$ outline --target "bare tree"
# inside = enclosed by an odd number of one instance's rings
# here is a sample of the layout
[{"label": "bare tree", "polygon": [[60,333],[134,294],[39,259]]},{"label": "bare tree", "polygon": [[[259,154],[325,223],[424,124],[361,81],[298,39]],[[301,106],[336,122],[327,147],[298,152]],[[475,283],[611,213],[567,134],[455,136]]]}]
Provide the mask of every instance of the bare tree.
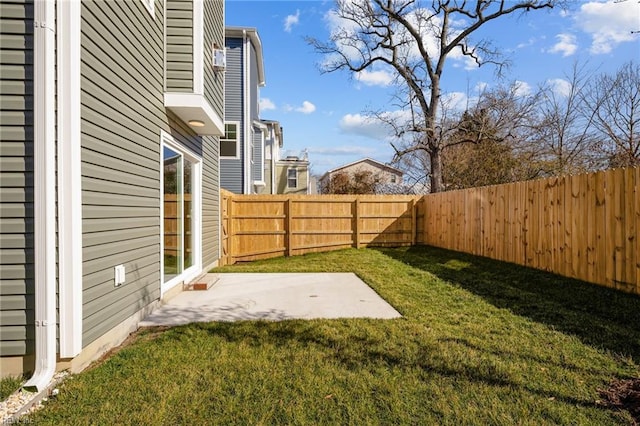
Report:
[{"label": "bare tree", "polygon": [[585,98],[590,81],[590,77],[584,64],[580,65],[576,61],[571,68],[571,72],[561,79],[549,83],[538,92],[540,121],[536,130],[535,142],[539,149],[538,157],[542,163],[543,173],[549,175],[568,174],[577,173],[594,169],[599,159],[595,152],[595,139],[593,123],[594,117],[594,110]]},{"label": "bare tree", "polygon": [[307,40],[320,53],[327,56],[322,69],[327,73],[342,69],[357,73],[379,65],[391,67],[395,72],[396,82],[401,90],[397,98],[410,116],[404,123],[400,124],[395,120],[394,128],[396,135],[401,137],[408,133],[416,134],[407,146],[394,146],[398,158],[416,151],[423,151],[429,158],[431,192],[444,191],[442,153],[445,141],[438,126],[440,105],[442,100],[441,83],[447,59],[454,54],[461,54],[474,61],[477,65],[494,64],[500,69],[506,63],[488,39],[472,40],[471,36],[479,29],[498,18],[516,13],[554,7],[563,0],[438,0],[336,0],[335,14],[345,23],[343,27],[332,34],[329,42],[322,42],[316,39]]},{"label": "bare tree", "polygon": [[600,150],[608,157],[609,166],[615,167],[634,166],[640,165],[640,64],[629,62],[621,67],[615,75],[603,74],[595,78],[590,90],[585,96],[585,100],[593,108],[594,114],[593,123],[601,138]]},{"label": "bare tree", "polygon": [[536,177],[540,166],[537,157],[538,144],[531,139],[532,130],[537,128],[538,95],[526,92],[520,84],[514,83],[509,86],[500,86],[482,93],[477,102],[461,115],[457,123],[450,125],[443,148],[444,180],[447,189],[456,189],[477,186],[504,183]]}]

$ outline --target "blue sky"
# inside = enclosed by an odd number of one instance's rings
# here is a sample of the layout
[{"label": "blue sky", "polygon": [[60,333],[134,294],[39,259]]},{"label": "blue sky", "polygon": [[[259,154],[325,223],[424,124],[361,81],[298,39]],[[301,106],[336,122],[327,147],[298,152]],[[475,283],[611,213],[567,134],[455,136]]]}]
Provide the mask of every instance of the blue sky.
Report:
[{"label": "blue sky", "polygon": [[[305,42],[305,37],[310,36],[326,41],[335,22],[329,13],[334,3],[327,1],[268,1],[226,0],[225,23],[229,26],[257,27],[263,46],[266,86],[261,89],[261,118],[280,121],[284,129],[284,154],[298,155],[306,148],[314,173],[321,174],[332,168],[366,157],[389,163],[393,154],[384,129],[365,120],[364,113],[371,110],[392,111],[388,71],[383,69],[357,76],[342,72],[322,74],[317,65],[324,59]],[[576,60],[585,65],[595,73],[615,71],[623,62],[640,60],[640,34],[630,34],[640,28],[640,2],[633,0],[619,2],[594,0],[576,2],[572,10],[535,11],[527,15],[501,18],[488,24],[480,35],[492,39],[511,63],[502,83],[517,81],[526,92],[546,83],[560,86]],[[481,87],[490,87],[498,84],[493,67],[472,68],[463,58],[453,58],[443,74],[443,91],[455,101],[464,106],[468,97],[473,97]]]}]

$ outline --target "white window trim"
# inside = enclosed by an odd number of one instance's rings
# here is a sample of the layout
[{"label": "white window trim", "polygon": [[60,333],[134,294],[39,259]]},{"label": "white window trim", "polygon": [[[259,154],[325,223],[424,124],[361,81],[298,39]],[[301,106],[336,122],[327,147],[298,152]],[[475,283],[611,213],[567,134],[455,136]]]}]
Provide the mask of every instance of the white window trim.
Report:
[{"label": "white window trim", "polygon": [[[161,298],[168,291],[181,283],[190,281],[197,277],[201,272],[202,268],[202,178],[203,162],[202,158],[175,141],[174,137],[164,131],[161,131],[160,168],[160,256]],[[193,207],[194,211],[193,216],[193,264],[177,276],[166,282],[164,277],[164,171],[163,152],[165,146],[179,153],[192,162],[193,166],[192,174],[193,182],[192,194],[193,198]]]},{"label": "white window trim", "polygon": [[141,0],[145,7],[148,11],[154,20],[155,20],[155,0]]},{"label": "white window trim", "polygon": [[80,91],[81,57],[80,35],[81,29],[81,2],[65,1],[58,3],[57,12],[58,31],[57,38],[57,73],[58,83],[57,88],[58,110],[66,113],[57,115],[58,139],[58,194],[59,308],[60,358],[71,358],[76,356],[82,351],[82,330],[83,326],[82,309],[83,292],[82,257],[82,205],[81,182],[81,99]]},{"label": "white window trim", "polygon": [[222,144],[226,131],[226,124],[236,124],[236,156],[224,156],[220,154],[220,159],[240,159],[240,141],[241,129],[239,121],[225,121],[223,129],[224,131],[223,135],[220,138],[219,142]]},{"label": "white window trim", "polygon": [[[287,188],[290,189],[296,189],[298,188],[298,184],[299,176],[298,169],[295,167],[291,167],[287,168]],[[295,171],[296,186],[290,186],[289,183],[289,171],[291,171],[291,170]]]}]

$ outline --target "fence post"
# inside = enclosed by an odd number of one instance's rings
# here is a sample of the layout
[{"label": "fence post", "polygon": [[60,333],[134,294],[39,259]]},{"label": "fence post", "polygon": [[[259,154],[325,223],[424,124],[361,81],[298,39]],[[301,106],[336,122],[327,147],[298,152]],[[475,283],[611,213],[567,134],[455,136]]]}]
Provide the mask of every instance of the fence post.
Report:
[{"label": "fence post", "polygon": [[227,247],[226,260],[225,264],[230,265],[235,264],[235,259],[233,251],[233,234],[234,236],[233,227],[233,195],[228,195],[226,200],[227,202]]},{"label": "fence post", "polygon": [[358,249],[360,248],[359,232],[360,212],[359,213],[360,207],[360,199],[356,196],[354,203],[354,211],[353,216],[354,220],[353,224],[354,242],[354,247]]},{"label": "fence post", "polygon": [[291,245],[292,237],[291,239],[292,227],[292,210],[291,208],[292,202],[291,198],[287,198],[285,204],[285,256],[292,256],[292,249]]},{"label": "fence post", "polygon": [[417,206],[414,198],[410,200],[411,222],[411,246],[416,245],[417,233],[417,222],[416,224],[417,216],[416,210]]}]

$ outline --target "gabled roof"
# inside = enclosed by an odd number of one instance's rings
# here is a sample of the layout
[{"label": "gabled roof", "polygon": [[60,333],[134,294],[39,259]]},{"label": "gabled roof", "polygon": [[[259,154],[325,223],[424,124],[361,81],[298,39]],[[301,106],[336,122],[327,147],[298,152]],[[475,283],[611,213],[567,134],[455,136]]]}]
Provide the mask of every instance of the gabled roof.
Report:
[{"label": "gabled roof", "polygon": [[341,166],[328,171],[320,178],[322,180],[328,175],[332,174],[343,169],[362,163],[368,162],[380,168],[403,177],[404,172],[396,168],[389,165],[367,157],[363,159],[352,162]]},{"label": "gabled roof", "polygon": [[256,52],[258,69],[258,82],[259,86],[265,86],[264,66],[262,44],[256,28],[248,27],[225,27],[225,38],[239,38],[248,37],[253,45]]}]

